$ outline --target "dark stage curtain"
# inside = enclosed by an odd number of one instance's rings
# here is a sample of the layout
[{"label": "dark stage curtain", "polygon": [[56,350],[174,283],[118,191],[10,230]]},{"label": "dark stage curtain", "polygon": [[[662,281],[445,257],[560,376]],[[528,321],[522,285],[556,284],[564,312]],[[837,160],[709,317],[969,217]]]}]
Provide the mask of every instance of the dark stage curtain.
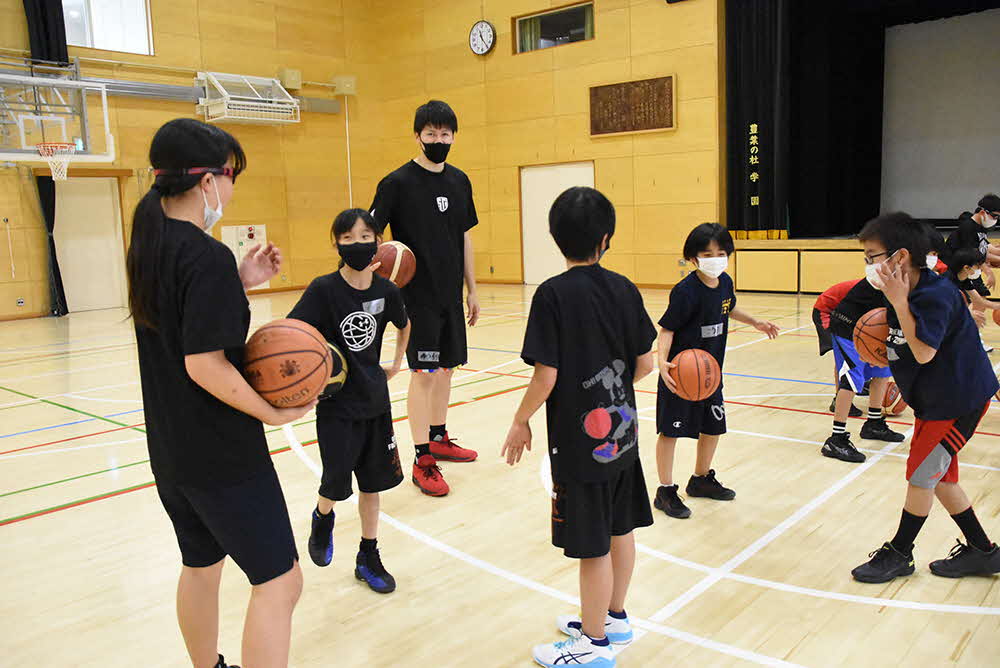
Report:
[{"label": "dark stage curtain", "polygon": [[55,183],[51,176],[38,176],[36,179],[41,211],[45,221],[46,228],[48,232],[50,303],[50,313],[56,317],[68,314],[68,308],[56,254],[55,244],[53,234],[55,223],[56,200]]},{"label": "dark stage curtain", "polygon": [[789,100],[788,60],[789,50],[789,16],[792,0],[740,0],[726,5],[727,169],[728,192],[727,196],[728,226],[736,238],[773,239],[788,238],[789,135],[785,130],[788,122]]}]

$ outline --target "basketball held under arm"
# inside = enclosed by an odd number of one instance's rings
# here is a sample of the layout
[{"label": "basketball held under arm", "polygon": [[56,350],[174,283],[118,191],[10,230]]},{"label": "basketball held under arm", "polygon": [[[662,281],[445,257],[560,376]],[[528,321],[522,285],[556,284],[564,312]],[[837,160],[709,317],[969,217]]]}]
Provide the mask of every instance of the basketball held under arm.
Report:
[{"label": "basketball held under arm", "polygon": [[269,425],[279,426],[300,418],[315,406],[315,401],[303,407],[282,409],[274,408],[255,392],[240,373],[229,361],[222,350],[185,355],[185,368],[190,378],[203,389],[224,403]]}]

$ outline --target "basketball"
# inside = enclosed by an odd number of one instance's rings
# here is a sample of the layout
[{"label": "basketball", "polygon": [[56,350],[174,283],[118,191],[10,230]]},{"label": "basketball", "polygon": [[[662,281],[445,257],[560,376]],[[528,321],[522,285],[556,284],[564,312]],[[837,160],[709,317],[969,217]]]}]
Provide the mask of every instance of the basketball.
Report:
[{"label": "basketball", "polygon": [[668,371],[676,384],[678,396],[688,401],[702,401],[712,396],[719,387],[721,380],[721,370],[715,358],[706,351],[698,349],[691,349],[680,352],[671,362],[676,366]]},{"label": "basketball", "polygon": [[886,349],[886,342],[889,332],[886,309],[881,307],[872,310],[863,315],[856,323],[853,336],[855,347],[861,359],[867,363],[876,366],[884,367],[888,366],[888,361]]},{"label": "basketball", "polygon": [[612,425],[611,416],[605,408],[600,407],[590,411],[584,418],[584,428],[586,432],[590,437],[598,440],[603,439],[610,433]]},{"label": "basketball", "polygon": [[401,288],[408,284],[412,279],[416,270],[416,261],[413,252],[403,243],[396,241],[386,241],[379,245],[373,262],[381,262],[381,266],[376,270],[378,274],[388,279]]},{"label": "basketball", "polygon": [[325,396],[330,396],[339,392],[343,387],[346,381],[348,372],[346,360],[339,348],[332,343],[328,343],[331,354],[331,373],[326,386],[322,393]]},{"label": "basketball", "polygon": [[1000,310],[994,310],[996,309],[992,310],[992,318],[995,324],[1000,325]]},{"label": "basketball", "polygon": [[253,334],[247,343],[245,351],[244,375],[251,386],[274,407],[283,408],[303,406],[317,397],[331,379],[333,366],[331,349],[320,333],[312,326],[302,321],[291,319],[280,319],[264,325]]},{"label": "basketball", "polygon": [[883,411],[885,415],[899,415],[907,408],[907,404],[902,398],[899,388],[895,383],[890,381],[887,387],[883,400]]}]

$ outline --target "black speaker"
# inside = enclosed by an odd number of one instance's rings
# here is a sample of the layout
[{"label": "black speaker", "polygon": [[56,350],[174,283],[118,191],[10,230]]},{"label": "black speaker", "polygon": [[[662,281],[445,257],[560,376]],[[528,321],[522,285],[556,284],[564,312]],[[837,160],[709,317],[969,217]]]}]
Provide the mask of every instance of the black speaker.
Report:
[{"label": "black speaker", "polygon": [[681,2],[684,0],[667,0],[665,1],[669,4],[679,3],[677,2]]}]

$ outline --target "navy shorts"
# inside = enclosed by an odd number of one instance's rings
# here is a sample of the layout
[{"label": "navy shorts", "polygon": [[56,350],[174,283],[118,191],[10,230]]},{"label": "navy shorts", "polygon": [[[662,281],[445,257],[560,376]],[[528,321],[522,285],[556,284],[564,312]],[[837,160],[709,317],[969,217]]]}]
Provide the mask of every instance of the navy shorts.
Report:
[{"label": "navy shorts", "polygon": [[685,438],[698,439],[701,434],[710,435],[723,435],[727,430],[723,391],[721,386],[711,398],[698,402],[693,402],[683,399],[670,391],[660,378],[658,383],[657,402],[657,429],[658,433],[669,438]]},{"label": "navy shorts", "polygon": [[250,478],[232,486],[203,488],[158,481],[157,490],[163,505],[173,524],[184,566],[195,568],[211,566],[228,555],[237,563],[252,585],[263,584],[291,570],[298,559],[298,555],[285,501],[275,470],[270,467]]}]

